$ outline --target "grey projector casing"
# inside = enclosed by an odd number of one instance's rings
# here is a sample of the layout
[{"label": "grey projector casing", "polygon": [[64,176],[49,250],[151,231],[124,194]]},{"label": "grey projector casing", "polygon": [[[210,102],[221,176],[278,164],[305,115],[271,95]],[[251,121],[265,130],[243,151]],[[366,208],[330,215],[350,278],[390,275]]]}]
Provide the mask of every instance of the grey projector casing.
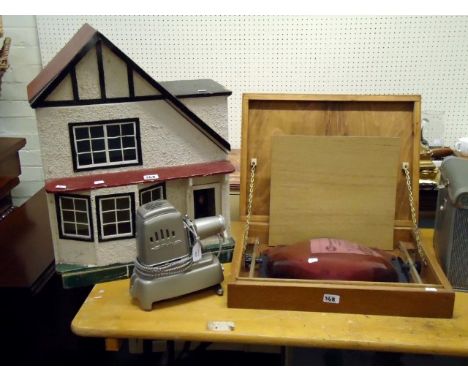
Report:
[{"label": "grey projector casing", "polygon": [[191,233],[189,227],[197,233],[201,239],[224,231],[224,220],[221,216],[198,219],[192,222],[178,211],[166,200],[148,203],[138,208],[136,222],[138,262],[145,267],[162,267],[186,259],[183,270],[169,275],[157,276],[140,271],[137,263],[130,281],[130,294],[139,301],[140,307],[145,310],[151,310],[154,302],[181,296],[196,291],[220,284],[224,279],[222,267],[217,257],[211,254],[203,254],[199,261],[191,261],[192,248],[195,243],[195,239]]},{"label": "grey projector casing", "polygon": [[468,159],[456,157],[448,157],[442,162],[441,169],[441,184],[438,195],[434,236],[434,247],[443,268],[454,289],[468,290]]}]

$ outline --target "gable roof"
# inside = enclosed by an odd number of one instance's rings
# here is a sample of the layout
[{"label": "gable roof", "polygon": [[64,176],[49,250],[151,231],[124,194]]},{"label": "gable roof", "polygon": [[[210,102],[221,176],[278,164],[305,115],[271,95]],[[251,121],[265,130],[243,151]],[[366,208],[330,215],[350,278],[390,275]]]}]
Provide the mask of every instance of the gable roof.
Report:
[{"label": "gable roof", "polygon": [[196,98],[200,97],[223,96],[230,96],[232,92],[212,79],[198,79],[194,80],[182,80],[158,82],[170,92],[178,98]]},{"label": "gable roof", "polygon": [[97,31],[88,24],[84,24],[76,34],[71,39],[52,59],[44,68],[27,86],[28,100],[33,107],[38,98],[60,74],[79,54],[91,41],[93,44],[97,41],[96,37]]},{"label": "gable roof", "polygon": [[230,144],[220,135],[207,124],[160,83],[156,81],[142,69],[130,58],[118,48],[100,32],[96,30],[88,24],[84,24],[80,29],[46,66],[27,86],[28,97],[31,107],[36,108],[46,98],[84,56],[88,51],[101,41],[115,54],[129,65],[133,71],[137,73],[145,80],[161,93],[163,99],[167,102],[183,116],[187,119],[202,133],[206,136],[225,152],[230,151]]}]

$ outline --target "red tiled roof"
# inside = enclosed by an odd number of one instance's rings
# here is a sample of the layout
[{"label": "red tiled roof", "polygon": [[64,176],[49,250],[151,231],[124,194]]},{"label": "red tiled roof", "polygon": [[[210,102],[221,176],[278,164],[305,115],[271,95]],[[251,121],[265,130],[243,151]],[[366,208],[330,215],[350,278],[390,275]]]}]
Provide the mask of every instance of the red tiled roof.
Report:
[{"label": "red tiled roof", "polygon": [[163,181],[221,174],[227,174],[236,171],[234,167],[228,160],[220,161],[178,166],[143,169],[127,171],[63,178],[58,178],[46,181],[45,188],[47,192],[51,193],[79,191],[135,184],[150,183]]}]

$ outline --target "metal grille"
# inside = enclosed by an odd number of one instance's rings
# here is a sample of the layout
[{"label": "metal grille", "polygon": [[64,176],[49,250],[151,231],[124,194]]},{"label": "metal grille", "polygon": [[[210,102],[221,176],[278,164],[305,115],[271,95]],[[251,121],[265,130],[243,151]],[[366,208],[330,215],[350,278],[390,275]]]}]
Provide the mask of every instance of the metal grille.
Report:
[{"label": "metal grille", "polygon": [[453,230],[453,244],[451,256],[451,260],[449,278],[453,287],[463,289],[468,289],[468,210],[461,209],[457,209],[455,215],[455,220]]},{"label": "metal grille", "polygon": [[159,208],[165,204],[165,201],[155,201],[148,203],[144,204],[144,209],[148,211],[155,210],[153,209]]}]

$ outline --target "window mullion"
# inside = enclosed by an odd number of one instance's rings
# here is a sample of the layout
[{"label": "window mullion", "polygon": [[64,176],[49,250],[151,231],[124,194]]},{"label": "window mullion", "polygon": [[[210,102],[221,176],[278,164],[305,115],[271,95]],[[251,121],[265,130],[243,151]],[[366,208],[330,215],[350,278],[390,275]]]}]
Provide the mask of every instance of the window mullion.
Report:
[{"label": "window mullion", "polygon": [[119,128],[120,134],[120,151],[122,158],[122,162],[125,162],[125,160],[123,146],[123,137],[122,124],[120,124],[120,130]]},{"label": "window mullion", "polygon": [[100,199],[99,202],[99,210],[101,223],[99,228],[101,232],[101,237],[104,237],[104,213],[105,211],[103,209],[103,201],[106,199]]},{"label": "window mullion", "polygon": [[87,126],[88,132],[89,151],[90,155],[91,162],[91,166],[93,166],[95,165],[94,160],[93,141],[93,138],[91,134],[91,126]]},{"label": "window mullion", "polygon": [[90,222],[91,216],[89,216],[89,211],[87,207],[86,209],[87,223],[88,221],[87,228],[88,236],[91,237],[91,226]]},{"label": "window mullion", "polygon": [[62,200],[64,199],[60,198],[59,199],[60,209],[61,223],[61,227],[62,233],[65,233],[65,225],[63,213]]},{"label": "window mullion", "polygon": [[74,221],[73,221],[75,228],[75,235],[78,235],[77,215],[76,213],[77,211],[76,203],[76,199],[74,198],[72,198],[73,202],[73,211]]},{"label": "window mullion", "polygon": [[139,160],[141,153],[139,153],[137,149],[138,145],[137,140],[136,128],[136,124],[134,124],[133,127],[133,133],[134,147],[133,145],[135,152],[135,157]]},{"label": "window mullion", "polygon": [[77,128],[75,127],[73,128],[74,140],[74,144],[76,160],[76,163],[79,164],[79,154],[77,142],[76,133]]},{"label": "window mullion", "polygon": [[117,210],[118,212],[117,205],[117,197],[115,200],[116,205],[115,203],[115,207],[116,209],[114,211],[114,223],[116,235],[120,234],[119,233],[118,228],[118,217]]},{"label": "window mullion", "polygon": [[108,143],[107,128],[107,124],[103,124],[104,136],[105,151],[106,159],[106,163],[109,164],[110,164],[109,148]]}]

